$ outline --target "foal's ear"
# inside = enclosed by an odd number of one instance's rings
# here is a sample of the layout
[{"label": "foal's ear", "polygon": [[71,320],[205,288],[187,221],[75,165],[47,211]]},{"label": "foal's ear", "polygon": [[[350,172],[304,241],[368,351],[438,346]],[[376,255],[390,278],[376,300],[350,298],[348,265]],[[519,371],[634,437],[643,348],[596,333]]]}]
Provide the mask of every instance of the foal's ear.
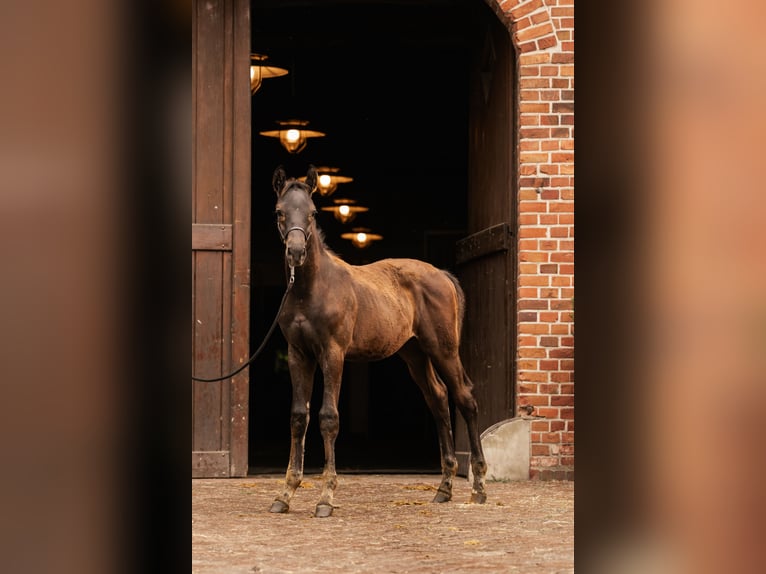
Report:
[{"label": "foal's ear", "polygon": [[309,195],[313,194],[317,188],[317,171],[314,165],[309,165],[305,183],[309,186]]},{"label": "foal's ear", "polygon": [[273,188],[278,197],[280,196],[285,184],[286,178],[286,174],[284,169],[282,165],[279,165],[276,169],[273,175],[272,182]]}]

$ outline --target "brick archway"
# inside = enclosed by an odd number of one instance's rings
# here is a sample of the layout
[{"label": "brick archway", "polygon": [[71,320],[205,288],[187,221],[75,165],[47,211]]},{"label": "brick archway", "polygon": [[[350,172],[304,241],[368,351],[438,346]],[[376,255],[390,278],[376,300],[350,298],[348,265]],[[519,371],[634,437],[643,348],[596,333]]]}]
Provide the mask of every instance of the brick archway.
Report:
[{"label": "brick archway", "polygon": [[573,311],[574,289],[574,0],[484,0],[508,26],[517,54],[517,182],[518,198],[516,352],[516,402],[520,415],[537,417],[532,423],[531,479],[572,479],[574,475],[574,325]]}]

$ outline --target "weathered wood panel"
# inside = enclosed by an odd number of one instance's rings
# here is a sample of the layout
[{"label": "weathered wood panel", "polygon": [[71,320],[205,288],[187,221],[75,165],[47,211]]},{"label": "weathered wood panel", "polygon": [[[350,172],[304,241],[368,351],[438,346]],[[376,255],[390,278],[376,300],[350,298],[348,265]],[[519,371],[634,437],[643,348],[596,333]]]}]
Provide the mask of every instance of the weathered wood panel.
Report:
[{"label": "weathered wood panel", "polygon": [[[456,246],[456,258],[460,264],[458,274],[466,294],[466,317],[464,326],[462,354],[467,372],[474,382],[476,398],[479,404],[479,426],[481,431],[497,422],[513,416],[513,390],[514,384],[513,351],[514,331],[513,312],[515,267],[513,251],[514,207],[514,121],[513,88],[515,61],[508,31],[499,21],[491,21],[474,44],[478,47],[472,68],[469,120],[470,124],[469,143],[468,236]],[[466,474],[468,466],[468,443],[464,422],[458,416],[455,432],[460,474]]]}]

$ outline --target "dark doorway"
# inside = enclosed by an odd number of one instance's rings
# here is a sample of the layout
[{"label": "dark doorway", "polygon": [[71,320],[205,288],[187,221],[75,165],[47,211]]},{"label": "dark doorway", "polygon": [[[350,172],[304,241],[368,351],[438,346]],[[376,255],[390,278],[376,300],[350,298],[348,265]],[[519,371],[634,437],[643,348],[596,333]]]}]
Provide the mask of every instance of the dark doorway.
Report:
[{"label": "dark doorway", "polygon": [[[303,176],[309,164],[338,167],[355,181],[341,185],[331,198],[314,197],[318,207],[332,204],[333,197],[350,197],[371,210],[344,226],[326,212],[320,212],[319,221],[329,247],[350,263],[360,264],[386,257],[415,257],[456,272],[455,242],[466,236],[468,227],[470,71],[489,20],[497,18],[482,0],[378,1],[315,1],[261,0],[252,2],[252,51],[266,53],[274,63],[290,69],[288,76],[266,80],[252,99],[252,276],[251,345],[254,350],[274,317],[285,286],[281,244],[274,225],[271,176],[277,165],[284,165],[289,176]],[[435,426],[423,398],[399,357],[375,363],[346,365],[340,401],[341,430],[336,444],[339,471],[438,472],[440,467]],[[289,418],[291,389],[285,361],[286,343],[278,329],[264,352],[250,369],[249,459],[251,472],[283,472],[289,453]],[[276,120],[309,119],[311,128],[326,132],[327,137],[312,139],[299,155],[288,154],[275,139],[260,136],[258,132],[272,128]],[[321,399],[321,375],[317,375],[306,442],[306,471],[318,471],[323,463],[323,447],[316,422]],[[384,239],[361,251],[339,236],[358,224],[382,235]]]}]

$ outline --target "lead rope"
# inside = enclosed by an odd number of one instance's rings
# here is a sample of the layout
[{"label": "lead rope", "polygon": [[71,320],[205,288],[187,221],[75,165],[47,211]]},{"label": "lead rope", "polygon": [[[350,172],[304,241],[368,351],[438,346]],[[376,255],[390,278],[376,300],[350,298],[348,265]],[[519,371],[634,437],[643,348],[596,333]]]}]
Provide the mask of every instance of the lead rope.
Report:
[{"label": "lead rope", "polygon": [[291,290],[295,281],[295,268],[290,265],[290,276],[287,287],[275,317],[263,341],[259,347],[248,360],[236,370],[226,375],[215,378],[202,378],[191,376],[192,380],[202,382],[212,382],[221,381],[232,377],[242,371],[254,361],[257,356],[261,353],[272,334],[277,324],[286,300],[287,296]]}]

